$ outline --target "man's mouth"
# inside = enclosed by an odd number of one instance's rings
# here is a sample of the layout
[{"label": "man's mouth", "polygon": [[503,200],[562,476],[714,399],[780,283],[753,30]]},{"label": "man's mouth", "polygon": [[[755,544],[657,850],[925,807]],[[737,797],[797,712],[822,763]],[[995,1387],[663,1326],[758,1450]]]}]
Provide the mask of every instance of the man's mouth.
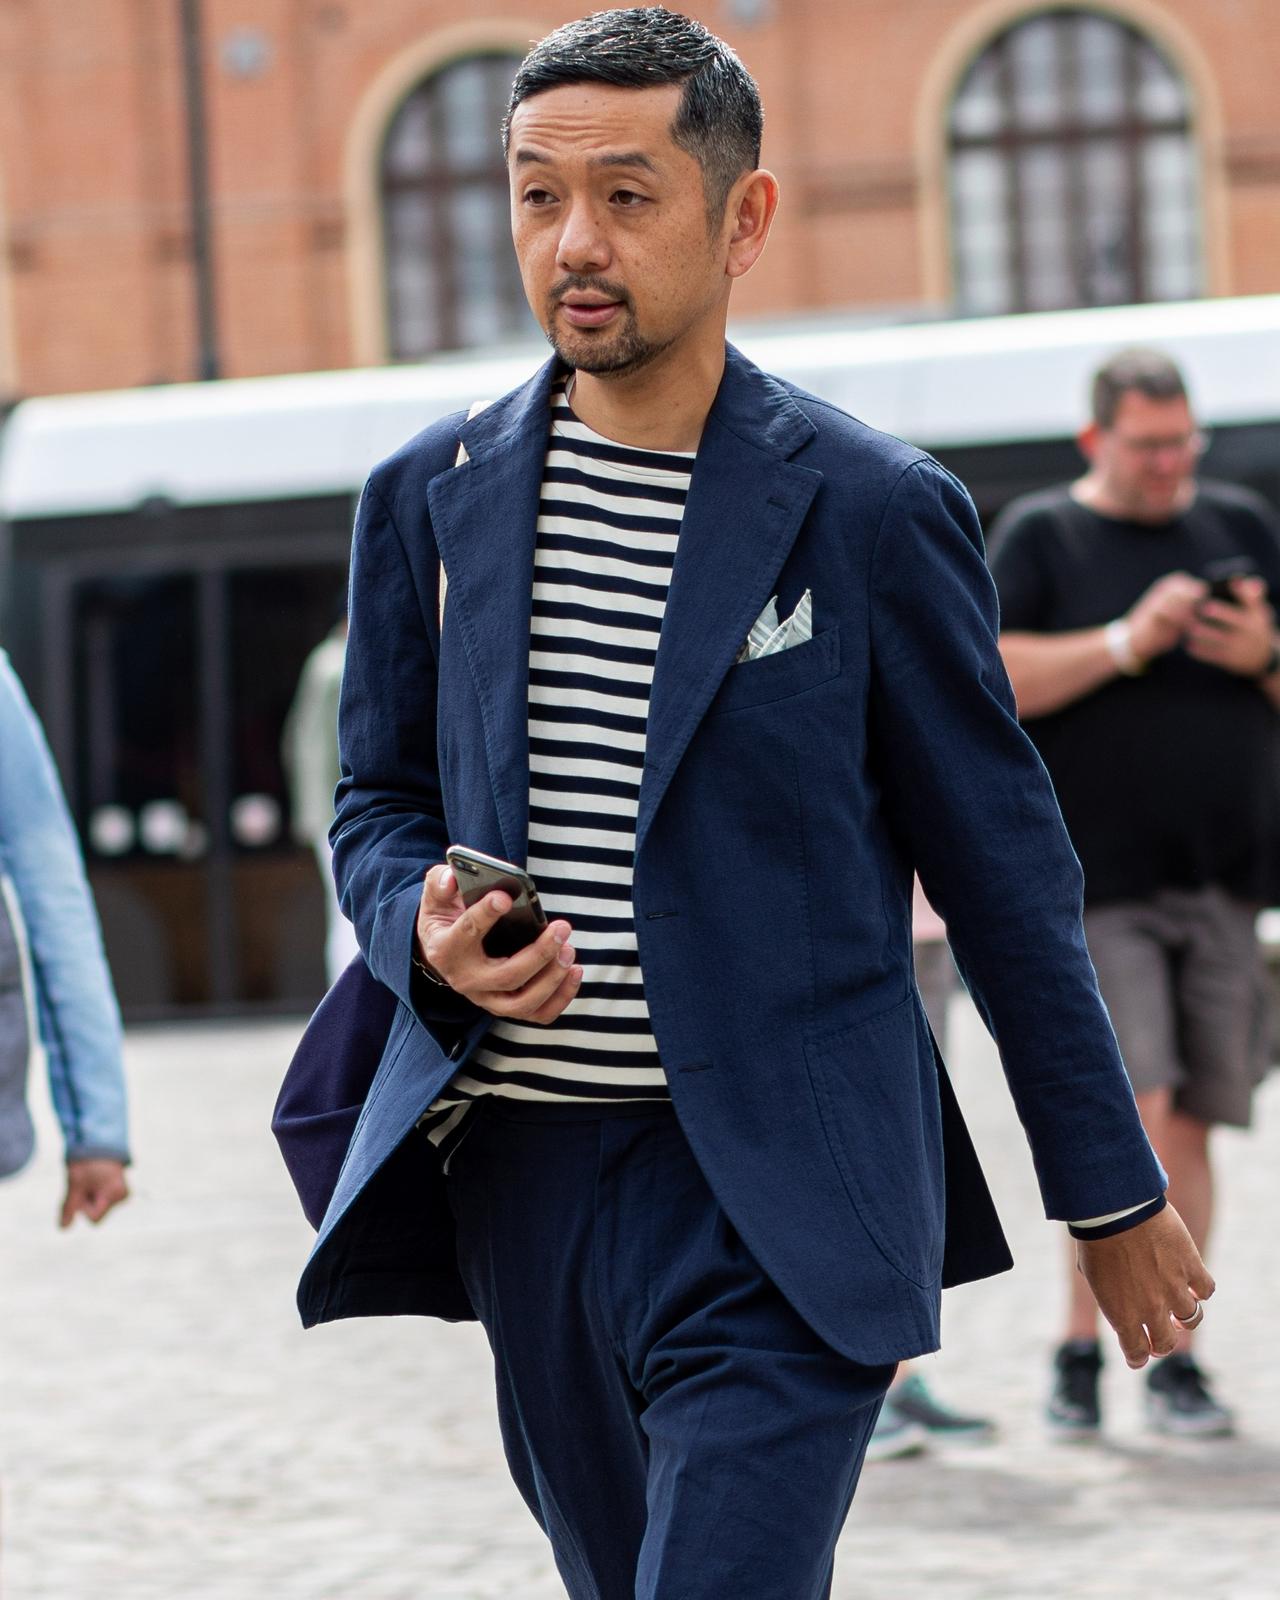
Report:
[{"label": "man's mouth", "polygon": [[623,301],[604,299],[597,296],[567,295],[560,300],[559,307],[568,322],[575,327],[589,328],[605,326],[624,310]]}]

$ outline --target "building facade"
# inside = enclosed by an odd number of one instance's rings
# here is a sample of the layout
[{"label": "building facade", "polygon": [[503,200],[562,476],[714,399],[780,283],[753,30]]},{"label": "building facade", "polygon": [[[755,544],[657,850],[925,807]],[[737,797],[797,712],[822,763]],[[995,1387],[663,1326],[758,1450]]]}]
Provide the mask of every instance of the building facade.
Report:
[{"label": "building facade", "polygon": [[[581,9],[546,0],[367,0],[10,0],[0,7],[0,397],[384,363],[510,338],[531,328],[507,244],[505,179],[496,128],[515,64],[531,40]],[[1280,102],[1274,92],[1280,13],[1273,0],[1107,0],[1072,6],[1009,0],[716,0],[693,9],[736,47],[761,84],[767,115],[765,161],[782,179],[783,203],[767,257],[735,293],[738,316],[847,312],[886,319],[1263,292],[1280,289]],[[192,208],[193,169],[207,187],[207,206]]]}]

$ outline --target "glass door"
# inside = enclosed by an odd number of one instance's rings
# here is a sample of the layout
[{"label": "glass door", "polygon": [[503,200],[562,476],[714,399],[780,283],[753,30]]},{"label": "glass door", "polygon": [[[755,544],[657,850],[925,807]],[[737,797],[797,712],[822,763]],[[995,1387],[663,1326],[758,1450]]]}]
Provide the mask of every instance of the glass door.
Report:
[{"label": "glass door", "polygon": [[72,770],[69,785],[121,1004],[131,1012],[207,1006],[217,998],[212,959],[209,871],[213,833],[202,747],[202,710],[198,580],[193,574],[91,577],[74,584],[70,595]]},{"label": "glass door", "polygon": [[131,1017],[308,1008],[323,991],[324,899],[314,852],[293,838],[280,742],[284,723],[306,656],[334,625],[346,581],[342,563],[210,564],[194,571],[78,572],[64,588],[71,672],[61,674],[66,700],[55,719],[65,731],[64,776],[79,826],[121,1004]]}]

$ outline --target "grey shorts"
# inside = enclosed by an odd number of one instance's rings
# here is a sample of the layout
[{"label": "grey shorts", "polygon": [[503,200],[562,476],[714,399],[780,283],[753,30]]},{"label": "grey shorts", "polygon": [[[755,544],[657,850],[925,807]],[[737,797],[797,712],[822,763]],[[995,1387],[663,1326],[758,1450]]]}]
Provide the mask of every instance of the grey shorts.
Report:
[{"label": "grey shorts", "polygon": [[948,1010],[950,998],[958,986],[959,980],[946,939],[917,941],[913,947],[917,985],[926,1014],[940,1051],[945,1055],[948,1048]]},{"label": "grey shorts", "polygon": [[1255,931],[1258,908],[1212,888],[1161,891],[1148,901],[1112,903],[1086,910],[1084,924],[1089,949],[1135,1093],[1170,1087],[1176,1108],[1202,1121],[1248,1127],[1253,1091],[1269,1066],[1268,986]]}]

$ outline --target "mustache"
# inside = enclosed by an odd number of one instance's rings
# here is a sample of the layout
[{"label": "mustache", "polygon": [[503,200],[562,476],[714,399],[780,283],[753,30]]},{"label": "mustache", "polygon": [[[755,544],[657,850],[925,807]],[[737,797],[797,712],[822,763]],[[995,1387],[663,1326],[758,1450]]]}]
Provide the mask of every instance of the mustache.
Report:
[{"label": "mustache", "polygon": [[554,285],[549,294],[549,300],[554,307],[570,292],[589,293],[597,294],[609,300],[619,302],[630,308],[632,299],[624,286],[602,277],[577,275],[566,275]]}]

